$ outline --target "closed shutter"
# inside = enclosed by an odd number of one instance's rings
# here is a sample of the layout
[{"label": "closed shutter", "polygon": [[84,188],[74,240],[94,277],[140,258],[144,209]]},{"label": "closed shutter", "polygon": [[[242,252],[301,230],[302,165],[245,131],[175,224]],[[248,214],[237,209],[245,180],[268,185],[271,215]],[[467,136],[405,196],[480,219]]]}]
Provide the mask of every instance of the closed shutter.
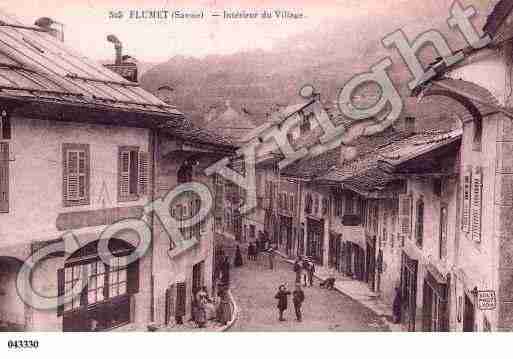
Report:
[{"label": "closed shutter", "polygon": [[470,218],[471,196],[471,171],[466,171],[463,178],[462,197],[463,202],[462,205],[462,228],[461,226],[463,232],[468,233],[470,229]]},{"label": "closed shutter", "polygon": [[482,174],[479,168],[476,168],[473,173],[472,178],[472,225],[472,239],[477,242],[481,242],[481,226],[482,204]]},{"label": "closed shutter", "polygon": [[399,211],[400,227],[400,233],[406,236],[410,236],[411,232],[411,211],[412,195],[402,195],[400,198],[400,207]]},{"label": "closed shutter", "polygon": [[119,195],[120,199],[126,199],[129,195],[129,180],[130,158],[130,151],[126,150],[120,150],[119,155],[119,182],[118,186],[119,190]]},{"label": "closed shutter", "polygon": [[139,292],[139,280],[140,282],[139,273],[139,260],[135,260],[135,261],[129,264],[127,270],[127,293],[130,294],[135,294]]},{"label": "closed shutter", "polygon": [[149,195],[150,174],[151,175],[150,169],[150,165],[149,154],[146,152],[140,152],[139,155],[139,195]]},{"label": "closed shutter", "polygon": [[63,144],[63,197],[65,206],[84,205],[89,203],[89,175],[90,171],[89,158],[89,149],[88,145],[74,144]]},{"label": "closed shutter", "polygon": [[64,304],[65,284],[64,269],[62,268],[57,270],[57,293],[58,297],[57,316],[61,316],[63,314],[64,310]]},{"label": "closed shutter", "polygon": [[9,144],[2,142],[0,145],[0,212],[9,212]]}]

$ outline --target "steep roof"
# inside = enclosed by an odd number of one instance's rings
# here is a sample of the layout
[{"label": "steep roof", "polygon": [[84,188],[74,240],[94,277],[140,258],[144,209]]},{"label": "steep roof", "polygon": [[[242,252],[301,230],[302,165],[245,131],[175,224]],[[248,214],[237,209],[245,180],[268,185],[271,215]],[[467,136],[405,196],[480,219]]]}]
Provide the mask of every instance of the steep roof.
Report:
[{"label": "steep roof", "polygon": [[382,170],[379,165],[380,161],[384,161],[391,165],[397,165],[406,161],[420,156],[434,150],[454,142],[460,140],[462,133],[462,129],[457,129],[449,132],[442,132],[430,131],[402,137],[391,141],[387,144],[378,147],[374,150],[360,157],[341,166],[336,166],[324,175],[316,177],[314,180],[320,183],[343,184],[355,190],[365,192],[382,189],[389,183],[395,179],[394,175]]},{"label": "steep roof", "polygon": [[80,54],[38,27],[25,26],[14,17],[0,10],[0,96],[11,98],[22,98],[26,100],[34,100],[43,99],[74,104],[78,106],[91,105],[105,107],[117,110],[125,110],[156,113],[173,117],[183,116],[177,109],[163,102],[143,89],[137,84],[126,80],[112,71]]},{"label": "steep roof", "polygon": [[206,124],[206,128],[221,135],[229,138],[233,141],[237,141],[245,135],[245,134],[256,127],[248,115],[239,112],[233,109],[229,101],[227,101],[226,108],[224,112]]},{"label": "steep roof", "polygon": [[233,143],[228,139],[210,132],[204,129],[196,128],[184,120],[184,115],[173,106],[165,103],[133,82],[128,81],[116,73],[93,61],[69,47],[39,27],[25,26],[13,16],[0,9],[0,98],[13,103],[22,103],[21,111],[41,117],[59,118],[68,121],[80,121],[139,127],[161,128],[167,133],[187,140],[233,147]]}]

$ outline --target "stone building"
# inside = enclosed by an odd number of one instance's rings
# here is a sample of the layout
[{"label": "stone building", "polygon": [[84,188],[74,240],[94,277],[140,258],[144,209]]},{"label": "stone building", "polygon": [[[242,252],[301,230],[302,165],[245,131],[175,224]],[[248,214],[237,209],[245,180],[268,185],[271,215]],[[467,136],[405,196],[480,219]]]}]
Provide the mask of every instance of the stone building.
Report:
[{"label": "stone building", "polygon": [[[176,258],[167,255],[176,239],[160,235],[158,223],[148,206],[179,182],[180,173],[190,173],[184,179],[202,181],[211,189],[211,184],[201,173],[201,168],[234,149],[230,143],[216,135],[192,128],[183,121],[184,116],[175,108],[162,102],[132,82],[75,52],[44,28],[23,25],[13,17],[2,12],[0,34],[2,41],[0,48],[0,222],[0,323],[3,329],[37,331],[144,330],[150,323],[167,324],[176,312],[186,318],[190,315],[191,292],[200,285],[212,284],[212,238],[209,218],[184,234],[186,239],[199,238],[196,244]],[[140,244],[139,231],[122,230],[123,221],[128,219],[155,229],[156,235],[146,253],[134,261],[129,260]],[[35,299],[28,293],[37,293],[52,298],[64,294],[71,300],[55,301],[55,306],[44,308],[28,304]],[[35,263],[32,273],[32,291],[16,282],[23,264],[32,259]],[[99,258],[104,253],[98,246],[101,235],[109,238],[109,251],[115,255],[108,264]],[[191,214],[191,197],[176,199],[184,216]],[[70,251],[68,238],[76,247]],[[48,255],[38,258],[45,251]],[[192,166],[192,172],[184,169]]]}]

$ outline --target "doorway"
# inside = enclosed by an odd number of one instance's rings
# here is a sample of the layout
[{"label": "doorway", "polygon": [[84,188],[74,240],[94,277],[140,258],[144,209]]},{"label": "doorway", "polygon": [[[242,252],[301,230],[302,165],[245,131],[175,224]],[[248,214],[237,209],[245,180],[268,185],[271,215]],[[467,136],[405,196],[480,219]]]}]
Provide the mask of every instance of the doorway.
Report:
[{"label": "doorway", "polygon": [[475,331],[475,310],[473,302],[469,298],[465,293],[464,306],[463,331],[466,332],[471,332]]}]

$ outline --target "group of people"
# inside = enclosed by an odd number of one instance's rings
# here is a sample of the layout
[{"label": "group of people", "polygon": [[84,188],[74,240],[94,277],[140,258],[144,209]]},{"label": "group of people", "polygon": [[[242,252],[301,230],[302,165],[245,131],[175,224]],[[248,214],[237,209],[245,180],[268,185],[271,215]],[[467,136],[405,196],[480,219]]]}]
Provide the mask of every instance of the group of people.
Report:
[{"label": "group of people", "polygon": [[193,319],[199,328],[204,328],[209,320],[216,320],[223,325],[225,325],[231,320],[231,306],[227,291],[219,291],[219,301],[217,304],[208,294],[207,288],[204,285],[195,295],[193,305]]},{"label": "group of people", "polygon": [[313,286],[314,281],[315,265],[313,262],[308,260],[301,257],[298,257],[295,262],[293,269],[296,275],[296,283],[302,284],[300,283],[303,278],[305,288],[308,285]]},{"label": "group of people", "polygon": [[302,315],[301,308],[303,303],[305,299],[305,296],[300,283],[296,283],[295,289],[292,293],[288,291],[285,284],[280,285],[277,293],[274,298],[278,300],[277,307],[279,311],[279,321],[285,321],[284,314],[288,307],[288,296],[292,294],[292,299],[295,311],[296,319],[298,322],[302,322]]}]

